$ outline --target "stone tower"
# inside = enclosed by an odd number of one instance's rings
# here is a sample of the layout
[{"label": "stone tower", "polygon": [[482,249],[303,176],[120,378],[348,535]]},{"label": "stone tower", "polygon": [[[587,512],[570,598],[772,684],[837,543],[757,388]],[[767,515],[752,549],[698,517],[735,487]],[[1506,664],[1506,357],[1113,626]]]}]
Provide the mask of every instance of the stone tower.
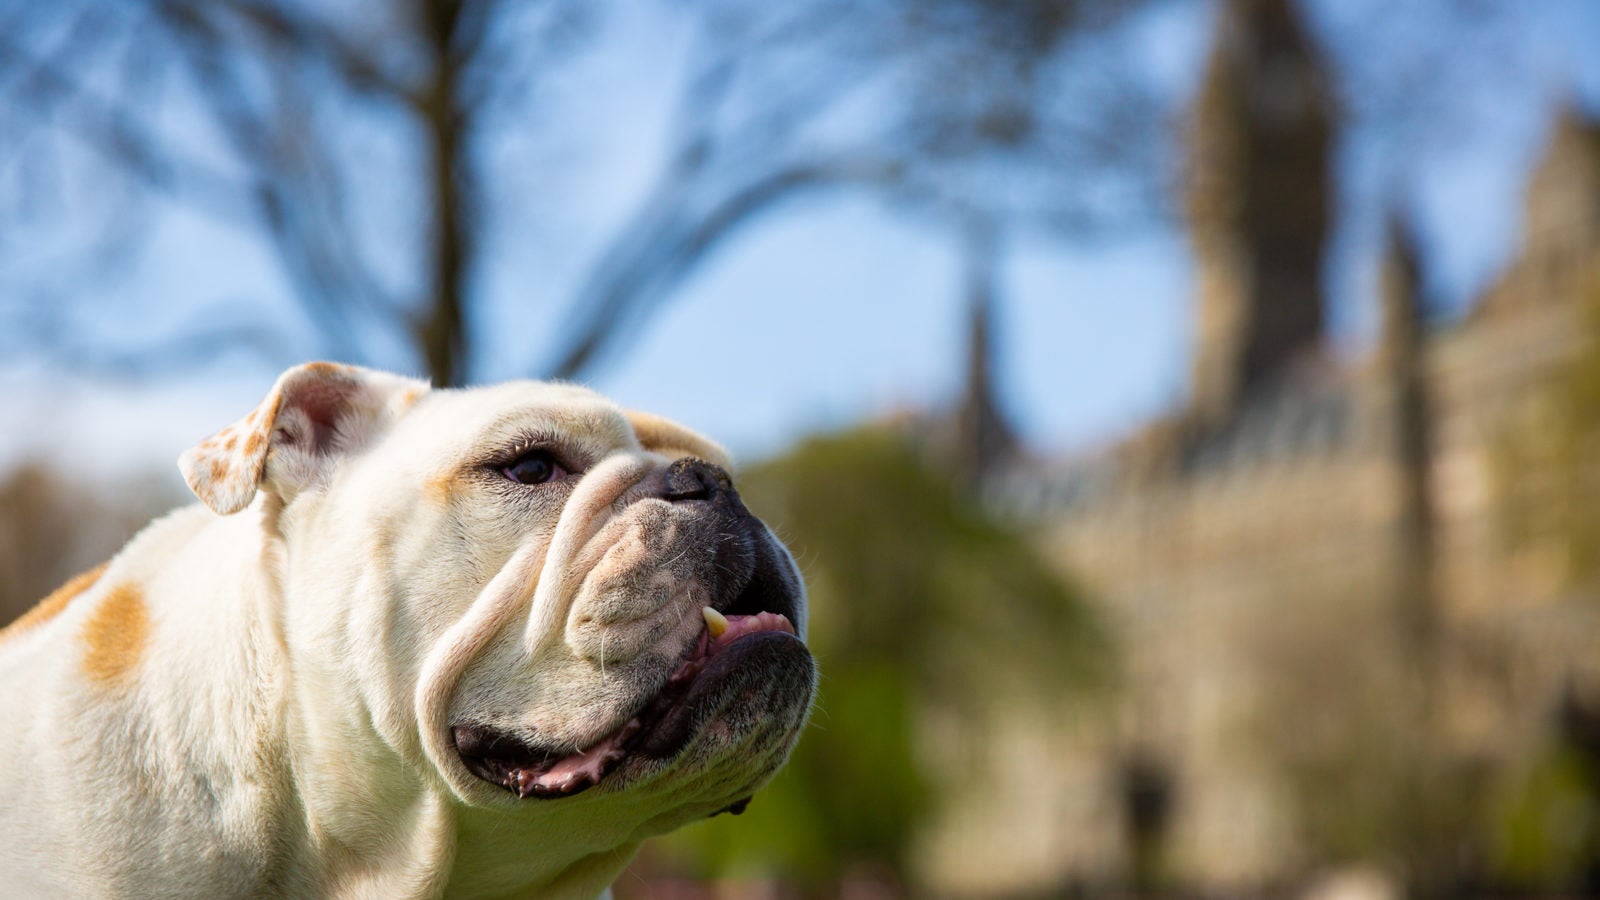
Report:
[{"label": "stone tower", "polygon": [[1525,207],[1525,254],[1545,260],[1572,255],[1591,253],[1600,243],[1600,124],[1568,106],[1558,116],[1544,157],[1531,175]]},{"label": "stone tower", "polygon": [[1524,202],[1522,244],[1519,255],[1481,305],[1488,315],[1508,310],[1588,298],[1600,274],[1600,122],[1582,110],[1568,106],[1556,116],[1545,152],[1531,173]]},{"label": "stone tower", "polygon": [[1321,258],[1329,221],[1328,165],[1332,112],[1322,68],[1289,0],[1227,0],[1221,5],[1215,41],[1193,114],[1186,202],[1197,266],[1198,310],[1193,395],[1194,409],[1204,423],[1223,420],[1246,397],[1319,341],[1323,323]]}]

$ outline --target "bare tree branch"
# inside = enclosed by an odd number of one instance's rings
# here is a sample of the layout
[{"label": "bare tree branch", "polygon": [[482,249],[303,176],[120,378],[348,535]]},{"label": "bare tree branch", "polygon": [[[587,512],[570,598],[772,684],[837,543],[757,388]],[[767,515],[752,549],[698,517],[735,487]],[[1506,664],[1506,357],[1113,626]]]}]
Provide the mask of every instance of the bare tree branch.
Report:
[{"label": "bare tree branch", "polygon": [[[292,300],[320,342],[316,352],[361,361],[388,337],[411,349],[441,384],[465,378],[475,356],[467,309],[480,298],[473,278],[495,194],[482,143],[526,125],[531,87],[592,15],[586,6],[557,0],[420,0],[362,8],[356,27],[284,0],[145,0],[136,27],[119,18],[121,34],[164,43],[163,71],[188,76],[185,96],[214,128],[225,160],[216,164],[171,145],[157,123],[161,113],[126,91],[97,95],[78,78],[105,54],[83,42],[40,64],[15,45],[0,45],[0,91],[7,71],[31,71],[18,93],[46,127],[71,110],[77,132],[150,189],[185,199],[202,192],[218,213],[257,228],[292,288]],[[1079,166],[1137,169],[1145,160],[1116,149],[1145,111],[1127,103],[1116,121],[1090,115],[1084,129],[1048,97],[1051,68],[1071,35],[1108,27],[1136,6],[1100,0],[936,0],[932,5],[898,0],[868,9],[842,0],[811,0],[774,6],[712,1],[688,9],[699,25],[699,42],[666,150],[665,175],[601,253],[576,293],[549,372],[577,375],[637,329],[699,263],[764,212],[807,192],[851,188],[919,202],[952,222],[979,211],[1004,227],[1030,199],[1061,223],[1087,226],[1104,213],[1093,204],[1067,199],[1075,182],[1056,173]],[[407,148],[394,176],[406,185],[418,250],[401,261],[378,262],[369,210],[371,175],[348,140],[371,120]],[[1091,194],[1101,207],[1144,201],[1138,190],[1111,191],[1124,180],[1107,176]],[[1033,173],[998,185],[983,167]],[[390,53],[363,41],[352,28],[370,28]],[[84,16],[105,12],[86,0]]]},{"label": "bare tree branch", "polygon": [[[1045,4],[944,0],[932,7],[890,4],[855,17],[828,0],[777,9],[713,8],[703,40],[715,48],[693,72],[681,97],[670,164],[650,197],[599,257],[573,298],[572,314],[548,374],[570,379],[597,364],[608,346],[634,332],[708,252],[767,209],[799,193],[848,186],[919,204],[948,219],[957,230],[974,215],[1004,223],[1083,231],[1107,225],[1122,204],[1161,210],[1149,185],[1161,182],[1155,151],[1167,125],[1160,106],[1115,78],[1107,80],[1129,92],[1115,105],[1117,118],[1080,117],[1070,104],[1050,103],[1046,65],[1079,29],[1104,30],[1122,22],[1139,5],[1073,0]],[[878,126],[855,139],[849,152],[820,136],[832,111],[884,84],[895,89]],[[1107,187],[1118,181],[1121,174],[1129,189],[1117,196]],[[1005,168],[1005,186],[983,173]]]},{"label": "bare tree branch", "polygon": [[172,22],[206,30],[216,39],[225,37],[215,31],[219,27],[218,16],[229,16],[253,30],[259,40],[274,47],[281,53],[299,53],[319,60],[338,75],[341,86],[358,94],[372,95],[382,100],[398,101],[419,109],[426,101],[426,97],[379,67],[367,54],[326,23],[320,22],[303,10],[293,15],[281,7],[251,0],[157,0],[157,9]]},{"label": "bare tree branch", "polygon": [[269,322],[240,313],[258,306],[235,302],[199,310],[165,336],[143,341],[137,347],[88,336],[85,329],[45,301],[7,319],[3,346],[9,345],[11,354],[24,348],[42,355],[50,364],[82,374],[121,379],[156,377],[189,371],[232,353],[253,356],[277,368],[298,357],[290,341]]},{"label": "bare tree branch", "polygon": [[871,185],[881,187],[895,183],[903,168],[895,161],[861,158],[806,163],[775,171],[737,189],[698,216],[690,216],[682,199],[672,190],[642,210],[594,270],[599,276],[586,284],[573,307],[579,319],[568,331],[571,336],[550,371],[553,378],[573,378],[594,365],[604,350],[624,338],[648,308],[741,225],[806,189]]},{"label": "bare tree branch", "polygon": [[184,154],[153,135],[140,122],[116,104],[89,91],[67,74],[68,67],[34,57],[0,32],[0,67],[20,71],[17,88],[10,93],[40,120],[64,126],[90,148],[101,153],[133,177],[162,192],[169,193],[226,218],[238,213],[236,181],[206,164]]}]

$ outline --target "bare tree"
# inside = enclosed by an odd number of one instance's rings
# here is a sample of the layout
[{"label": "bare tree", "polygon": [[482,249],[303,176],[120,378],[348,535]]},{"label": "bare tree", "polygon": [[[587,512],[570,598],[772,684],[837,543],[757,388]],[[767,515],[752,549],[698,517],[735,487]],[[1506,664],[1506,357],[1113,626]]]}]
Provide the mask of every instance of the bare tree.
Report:
[{"label": "bare tree", "polygon": [[[72,176],[127,180],[257,233],[272,250],[315,340],[304,351],[364,361],[386,341],[414,348],[436,382],[460,381],[471,350],[463,313],[469,302],[477,233],[490,217],[478,141],[508,119],[517,118],[541,75],[579,42],[587,14],[582,4],[561,1],[423,0],[319,9],[276,0],[157,0],[128,4],[82,1],[17,7],[0,42],[0,85],[11,111],[7,143],[17,181],[36,181],[55,155],[24,156],[30,142],[71,142],[94,150],[97,160],[80,160]],[[73,365],[142,372],[164,360],[194,361],[241,343],[272,355],[297,344],[292,324],[202,310],[195,326],[179,328],[177,344],[119,355],[103,343],[74,342],[70,308],[47,313],[36,308],[10,311],[12,340],[49,349]]]},{"label": "bare tree", "polygon": [[[611,241],[574,296],[573,319],[550,371],[566,377],[580,374],[669,300],[677,283],[741,226],[794,197],[832,189],[864,189],[944,218],[958,239],[979,229],[996,232],[994,241],[958,243],[999,255],[1001,225],[1043,227],[1078,234],[1158,213],[1166,207],[1165,131],[1174,101],[1143,81],[1116,39],[1118,28],[1158,3],[1097,0],[905,0],[877,5],[827,0],[769,6],[723,1],[698,4],[702,26],[666,167],[636,213]],[[994,272],[993,260],[969,262],[969,270]]]},{"label": "bare tree", "polygon": [[[276,358],[312,353],[363,361],[392,361],[395,348],[414,357],[441,384],[465,378],[475,352],[467,310],[484,296],[476,281],[502,178],[482,148],[487,138],[538,123],[539,88],[613,7],[559,0],[406,0],[315,8],[286,0],[69,0],[14,9],[0,42],[0,80],[12,180],[29,185],[69,157],[58,180],[75,182],[81,194],[59,198],[55,210],[82,230],[83,193],[123,197],[108,233],[138,236],[153,196],[185,203],[259,235],[272,250],[302,319],[287,323],[233,304],[205,310],[172,330],[173,344],[124,351],[73,326],[83,313],[54,267],[31,283],[51,286],[50,300],[3,311],[15,347],[40,349],[73,366],[143,373],[245,348]],[[670,8],[692,23],[696,39],[661,177],[589,266],[568,306],[553,357],[526,361],[530,373],[572,376],[585,372],[668,300],[685,275],[739,230],[790,198],[829,188],[866,189],[949,213],[952,223],[1104,224],[1106,210],[1131,208],[1113,187],[1152,198],[1151,151],[1159,146],[1159,104],[1100,41],[1143,5],[1096,0],[948,0],[867,5],[832,0],[760,5],[710,0]],[[41,215],[16,191],[8,219],[35,224]]]}]

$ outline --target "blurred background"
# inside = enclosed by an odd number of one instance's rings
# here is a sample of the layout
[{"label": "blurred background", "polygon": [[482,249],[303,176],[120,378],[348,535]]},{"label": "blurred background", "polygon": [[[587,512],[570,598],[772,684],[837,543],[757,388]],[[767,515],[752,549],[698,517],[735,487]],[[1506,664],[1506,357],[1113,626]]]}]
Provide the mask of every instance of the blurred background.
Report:
[{"label": "blurred background", "polygon": [[1600,897],[1600,5],[1586,0],[423,0],[0,0],[0,622],[111,552],[154,513],[187,500],[172,459],[255,404],[282,367],[321,357],[424,375],[443,385],[537,376],[575,379],[718,436],[741,458],[747,499],[794,547],[811,585],[823,694],[794,762],[748,809],[649,844],[616,890],[627,897]]}]

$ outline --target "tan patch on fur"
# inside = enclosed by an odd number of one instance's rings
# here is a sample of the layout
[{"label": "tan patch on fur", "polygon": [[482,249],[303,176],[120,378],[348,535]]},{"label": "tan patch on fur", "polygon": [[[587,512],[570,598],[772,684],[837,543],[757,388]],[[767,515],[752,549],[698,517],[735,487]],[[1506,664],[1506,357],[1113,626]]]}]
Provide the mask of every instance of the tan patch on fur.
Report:
[{"label": "tan patch on fur", "polygon": [[104,572],[108,563],[104,563],[72,578],[4,628],[0,628],[0,641],[33,628],[53,618],[66,608],[69,602],[90,588]]},{"label": "tan patch on fur", "polygon": [[457,472],[452,470],[439,473],[427,479],[423,486],[424,496],[433,503],[443,505],[450,501],[454,493],[457,480]]},{"label": "tan patch on fur", "polygon": [[677,423],[654,414],[630,410],[625,413],[641,445],[645,450],[673,458],[695,457],[727,469],[732,469],[731,458],[721,446]]},{"label": "tan patch on fur", "polygon": [[91,680],[107,685],[120,681],[137,666],[148,639],[149,615],[142,591],[135,584],[118,584],[111,589],[95,608],[84,625],[81,637],[87,648],[83,662],[85,671]]},{"label": "tan patch on fur", "polygon": [[256,455],[261,448],[265,440],[265,435],[260,431],[254,431],[246,440],[242,451],[245,456],[252,457]]},{"label": "tan patch on fur", "polygon": [[269,435],[272,431],[282,405],[283,399],[281,391],[269,396],[269,402],[265,403],[252,412],[251,426],[256,433]]}]

